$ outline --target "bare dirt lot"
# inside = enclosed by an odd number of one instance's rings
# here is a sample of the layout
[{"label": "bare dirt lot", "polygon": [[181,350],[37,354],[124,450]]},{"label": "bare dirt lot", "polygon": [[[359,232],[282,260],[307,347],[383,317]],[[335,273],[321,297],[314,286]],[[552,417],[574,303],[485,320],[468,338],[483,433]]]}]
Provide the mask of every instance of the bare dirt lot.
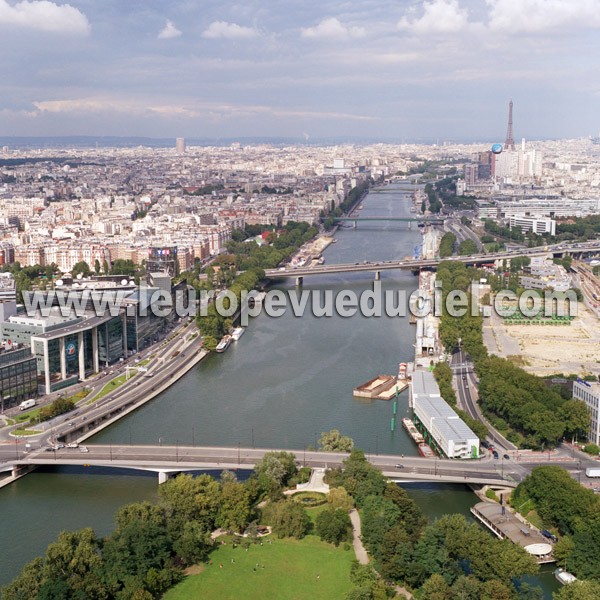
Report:
[{"label": "bare dirt lot", "polygon": [[495,314],[484,320],[484,342],[489,352],[512,360],[528,371],[540,375],[546,375],[554,373],[577,374],[581,375],[595,373],[600,369],[600,320],[580,303],[576,319],[569,325],[506,325],[501,317]]}]

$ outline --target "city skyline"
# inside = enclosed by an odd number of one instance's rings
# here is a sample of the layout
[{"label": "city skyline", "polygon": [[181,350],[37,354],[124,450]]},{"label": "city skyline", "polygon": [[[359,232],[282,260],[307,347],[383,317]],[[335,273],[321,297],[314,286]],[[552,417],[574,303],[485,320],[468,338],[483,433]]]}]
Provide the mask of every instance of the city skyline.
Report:
[{"label": "city skyline", "polygon": [[3,73],[0,131],[3,136],[108,135],[168,138],[287,137],[311,140],[329,137],[396,140],[417,139],[504,140],[508,99],[514,99],[514,139],[595,136],[600,126],[595,109],[598,91],[593,76],[597,66],[595,30],[600,27],[600,0],[510,1],[433,0],[428,2],[380,2],[285,3],[273,6],[257,0],[244,4],[179,1],[167,5],[153,1],[140,5],[110,1],[99,5],[88,0],[73,0],[69,3],[0,0],[0,30],[6,46],[0,61]]}]

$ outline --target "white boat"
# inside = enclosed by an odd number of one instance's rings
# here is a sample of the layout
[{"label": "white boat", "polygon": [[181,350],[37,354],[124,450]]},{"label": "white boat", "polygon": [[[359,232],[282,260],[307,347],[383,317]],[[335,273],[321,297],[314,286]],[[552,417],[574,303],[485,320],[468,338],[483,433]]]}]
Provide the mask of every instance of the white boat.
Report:
[{"label": "white boat", "polygon": [[230,335],[225,335],[218,344],[215,349],[218,353],[224,352],[229,346],[231,342],[231,338],[232,339]]},{"label": "white boat", "polygon": [[557,568],[554,572],[555,577],[562,585],[566,585],[577,581],[577,578],[573,574],[569,573],[563,568]]},{"label": "white boat", "polygon": [[236,329],[235,327],[231,334],[231,337],[233,341],[238,341],[245,332],[245,328],[241,327],[237,327]]}]

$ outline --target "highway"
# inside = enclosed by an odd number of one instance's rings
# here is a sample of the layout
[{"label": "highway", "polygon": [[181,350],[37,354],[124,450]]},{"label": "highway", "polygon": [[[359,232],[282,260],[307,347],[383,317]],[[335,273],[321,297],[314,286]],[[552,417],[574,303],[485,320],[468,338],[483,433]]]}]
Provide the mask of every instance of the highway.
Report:
[{"label": "highway", "polygon": [[489,432],[488,438],[498,450],[501,454],[505,451],[513,451],[517,450],[517,446],[509,441],[487,422],[473,396],[477,389],[477,384],[472,362],[468,359],[466,354],[462,349],[452,355],[452,368],[456,378],[456,388],[458,392],[458,403],[471,417],[485,424]]}]

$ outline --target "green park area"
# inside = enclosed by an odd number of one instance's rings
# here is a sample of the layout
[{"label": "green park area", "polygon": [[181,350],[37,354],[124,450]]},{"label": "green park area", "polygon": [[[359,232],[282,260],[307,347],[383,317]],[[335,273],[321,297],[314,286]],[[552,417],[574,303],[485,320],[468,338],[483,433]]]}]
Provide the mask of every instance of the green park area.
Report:
[{"label": "green park area", "polygon": [[343,598],[353,588],[350,578],[351,563],[355,559],[353,549],[345,550],[322,541],[317,536],[309,535],[300,540],[292,538],[277,539],[270,535],[262,539],[262,544],[250,544],[247,551],[240,545],[233,549],[231,537],[220,538],[226,543],[211,553],[209,563],[189,570],[190,575],[164,595],[164,600],[188,600],[192,598],[206,598],[260,600],[302,600],[317,599],[322,600]]}]

